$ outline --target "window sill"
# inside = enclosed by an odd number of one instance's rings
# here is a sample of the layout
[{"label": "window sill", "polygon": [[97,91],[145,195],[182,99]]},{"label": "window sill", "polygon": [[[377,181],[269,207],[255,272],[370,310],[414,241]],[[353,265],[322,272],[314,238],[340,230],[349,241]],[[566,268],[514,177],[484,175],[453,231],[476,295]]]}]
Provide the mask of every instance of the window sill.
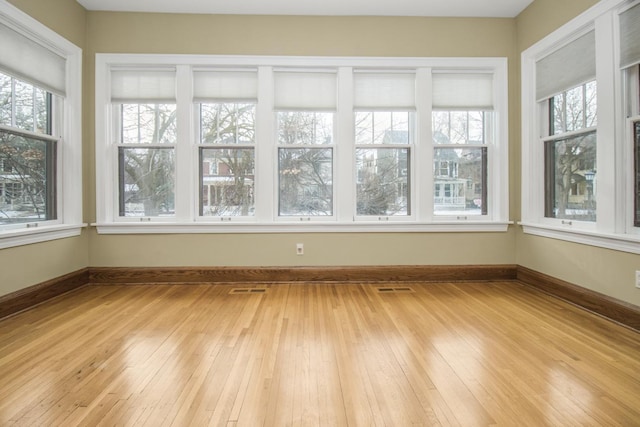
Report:
[{"label": "window sill", "polygon": [[448,222],[416,223],[399,222],[391,223],[339,223],[315,222],[302,224],[294,222],[286,223],[270,223],[270,224],[230,222],[223,224],[217,224],[193,223],[189,224],[171,223],[106,223],[90,224],[96,227],[99,234],[187,234],[210,233],[313,233],[320,232],[324,233],[391,232],[506,232],[511,222],[463,221]]},{"label": "window sill", "polygon": [[523,222],[517,223],[522,226],[524,233],[582,244],[609,249],[637,254],[640,254],[640,235],[606,233],[589,230],[574,229],[564,228],[547,225]]},{"label": "window sill", "polygon": [[8,229],[0,232],[0,249],[2,249],[31,244],[72,237],[80,235],[82,228],[86,227],[86,224],[58,224],[33,228]]}]

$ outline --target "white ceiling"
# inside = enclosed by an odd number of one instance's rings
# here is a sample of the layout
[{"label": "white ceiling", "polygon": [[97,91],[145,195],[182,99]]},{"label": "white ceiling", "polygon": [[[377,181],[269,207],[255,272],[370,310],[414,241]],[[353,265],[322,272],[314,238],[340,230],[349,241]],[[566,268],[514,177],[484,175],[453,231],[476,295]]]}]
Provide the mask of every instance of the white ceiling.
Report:
[{"label": "white ceiling", "polygon": [[76,0],[88,10],[178,13],[225,14],[286,15],[387,16],[430,16],[471,17],[515,17],[534,0]]}]

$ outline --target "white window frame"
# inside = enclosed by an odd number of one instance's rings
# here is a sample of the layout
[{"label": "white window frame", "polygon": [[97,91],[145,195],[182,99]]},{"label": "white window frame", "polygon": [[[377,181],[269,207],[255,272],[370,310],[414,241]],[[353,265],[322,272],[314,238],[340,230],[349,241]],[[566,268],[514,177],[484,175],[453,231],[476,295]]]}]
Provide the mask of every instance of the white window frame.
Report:
[{"label": "white window frame", "polygon": [[[603,0],[535,44],[522,53],[522,210],[522,218],[519,223],[525,233],[583,244],[640,254],[640,232],[632,226],[633,192],[632,178],[633,164],[630,140],[631,125],[625,114],[625,104],[628,95],[625,91],[625,72],[619,68],[619,14],[634,1],[624,0]],[[548,125],[548,117],[543,106],[536,99],[536,62],[595,27],[597,103],[597,184],[600,189],[611,189],[597,193],[597,217],[596,222],[576,221],[544,217],[544,164],[543,145],[539,142],[543,136],[542,132]]]},{"label": "white window frame", "polygon": [[[108,234],[149,233],[193,233],[372,232],[505,232],[508,227],[508,131],[507,58],[352,58],[127,54],[96,54],[96,188],[97,232]],[[176,192],[176,216],[170,221],[151,218],[140,221],[120,221],[115,214],[114,198],[116,170],[111,148],[110,87],[110,68],[127,66],[154,67],[163,65],[177,68],[178,130]],[[198,150],[192,89],[192,70],[204,67],[258,68],[258,102],[256,108],[256,182],[255,193],[256,213],[253,218],[198,218],[197,206],[198,188]],[[355,151],[353,113],[353,69],[416,70],[416,135],[412,149],[413,217],[406,221],[359,221],[355,216]],[[494,77],[496,142],[490,147],[492,159],[488,176],[491,198],[490,215],[480,218],[433,218],[431,119],[431,74],[432,70],[459,70],[465,72],[491,72]],[[337,97],[338,103],[334,126],[334,216],[325,218],[316,218],[312,221],[302,221],[298,218],[288,221],[277,217],[277,149],[273,85],[273,70],[282,69],[336,69],[338,74]],[[186,175],[179,170],[190,170]]]},{"label": "white window frame", "polygon": [[54,138],[60,141],[57,151],[57,175],[56,182],[57,204],[57,216],[55,220],[0,227],[0,249],[70,237],[78,236],[86,225],[82,221],[82,102],[82,50],[61,36],[20,10],[2,0],[0,4],[0,21],[25,36],[66,59],[66,96],[53,103],[53,122]]}]

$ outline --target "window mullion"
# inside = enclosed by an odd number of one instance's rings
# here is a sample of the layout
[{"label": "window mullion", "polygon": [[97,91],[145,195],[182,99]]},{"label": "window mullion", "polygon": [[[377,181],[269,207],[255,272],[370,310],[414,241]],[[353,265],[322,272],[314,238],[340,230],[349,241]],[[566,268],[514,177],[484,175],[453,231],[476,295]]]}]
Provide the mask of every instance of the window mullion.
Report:
[{"label": "window mullion", "polygon": [[258,102],[256,110],[255,139],[256,170],[255,195],[256,219],[260,222],[273,222],[276,209],[275,202],[277,198],[277,170],[276,129],[275,125],[276,115],[273,111],[274,99],[273,86],[274,82],[273,73],[273,67],[262,66],[258,68]]},{"label": "window mullion", "polygon": [[335,153],[334,187],[335,213],[339,222],[350,222],[354,220],[356,206],[355,199],[355,142],[354,115],[353,110],[354,106],[353,97],[354,90],[353,85],[353,69],[349,67],[341,67],[338,71],[338,97],[337,112],[335,118],[335,132],[336,136]]},{"label": "window mullion", "polygon": [[178,65],[176,71],[176,82],[177,86],[176,101],[176,120],[177,138],[174,146],[175,152],[175,213],[177,222],[187,222],[193,220],[196,215],[195,199],[198,193],[197,189],[198,169],[195,164],[193,151],[198,149],[193,142],[194,137],[191,117],[193,90],[191,67],[186,65]]}]

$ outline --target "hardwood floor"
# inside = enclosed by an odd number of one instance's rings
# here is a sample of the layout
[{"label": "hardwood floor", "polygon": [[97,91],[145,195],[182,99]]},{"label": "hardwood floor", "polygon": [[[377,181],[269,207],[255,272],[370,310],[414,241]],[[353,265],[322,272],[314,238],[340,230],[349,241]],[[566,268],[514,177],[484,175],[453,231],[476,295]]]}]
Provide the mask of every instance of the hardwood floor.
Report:
[{"label": "hardwood floor", "polygon": [[[220,284],[101,286],[85,287],[0,322],[0,425],[178,425],[284,426],[291,425],[351,426],[474,425],[535,426],[640,425],[640,334],[514,282],[478,282],[474,283],[328,284],[252,284],[241,288],[259,288],[267,291],[231,293],[233,286]],[[397,289],[380,293],[380,287]]]}]

